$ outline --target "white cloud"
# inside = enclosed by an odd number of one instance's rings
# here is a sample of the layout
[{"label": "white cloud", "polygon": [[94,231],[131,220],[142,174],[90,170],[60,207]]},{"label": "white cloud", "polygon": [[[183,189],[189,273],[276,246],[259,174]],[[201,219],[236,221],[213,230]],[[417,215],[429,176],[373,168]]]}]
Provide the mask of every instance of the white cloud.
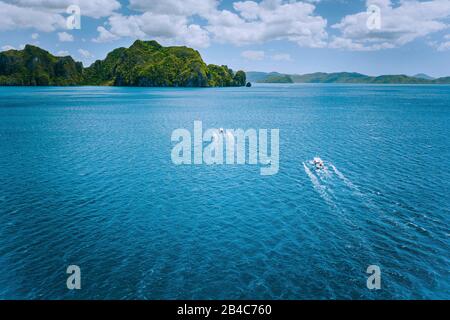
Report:
[{"label": "white cloud", "polygon": [[326,46],[327,33],[326,30],[327,21],[323,18],[314,14],[315,6],[312,4],[294,0],[288,2],[280,0],[264,0],[260,2],[251,1],[239,2],[235,2],[233,6],[237,13],[225,10],[211,14],[206,17],[209,23],[207,29],[213,34],[215,39],[220,42],[226,42],[238,45],[245,45],[257,43],[261,43],[274,40],[286,40],[297,43],[299,46],[310,47],[322,47]]},{"label": "white cloud", "polygon": [[15,50],[15,47],[14,47],[10,45],[4,45],[6,46],[2,46],[1,49],[2,51]]},{"label": "white cloud", "polygon": [[[166,45],[182,44],[198,48],[206,47],[213,41],[241,46],[257,44],[279,40],[294,42],[303,47],[321,48],[326,47],[362,51],[395,48],[449,27],[450,9],[450,0],[367,0],[366,5],[375,4],[381,8],[381,30],[369,30],[366,24],[368,15],[365,11],[346,16],[338,23],[331,27],[337,31],[337,35],[328,40],[327,20],[315,13],[316,5],[320,0],[272,0],[236,1],[232,3],[232,7],[225,10],[220,7],[221,0],[128,0],[128,7],[135,13],[126,15],[118,13],[121,5],[119,0],[0,0],[0,13],[5,13],[0,20],[0,31],[23,29],[33,29],[42,32],[63,31],[66,27],[66,10],[69,5],[80,5],[82,16],[94,18],[107,17],[107,24],[97,27],[98,36],[91,40],[99,43],[115,41],[123,37],[129,37],[143,39],[154,39]],[[61,32],[60,41],[73,41],[73,37],[67,33]],[[447,50],[447,43],[446,39],[434,47],[440,50]],[[290,57],[280,55],[270,56],[271,59],[289,61]],[[33,32],[32,38],[37,41],[39,34]]]},{"label": "white cloud", "polygon": [[441,43],[437,48],[438,51],[445,51],[450,50],[450,41],[446,41],[446,42]]},{"label": "white cloud", "polygon": [[206,30],[205,30],[199,25],[192,24],[182,28],[180,33],[178,36],[180,42],[184,43],[189,46],[197,48],[202,48],[210,46],[210,39],[208,34]]},{"label": "white cloud", "polygon": [[396,45],[392,43],[386,42],[377,43],[371,44],[366,46],[365,43],[358,42],[348,38],[340,37],[334,37],[332,41],[328,44],[330,48],[339,49],[344,49],[352,51],[370,51],[394,48]]},{"label": "white cloud", "polygon": [[120,3],[116,0],[0,0],[0,13],[6,13],[1,15],[0,24],[0,31],[23,29],[33,29],[44,32],[51,32],[60,29],[66,29],[66,11],[69,5],[78,5],[81,9],[81,15],[93,18],[98,18],[110,16],[113,12],[121,7]]},{"label": "white cloud", "polygon": [[277,53],[272,55],[268,55],[263,51],[258,51],[249,50],[241,52],[241,56],[248,60],[253,60],[258,61],[263,60],[267,57],[275,61],[292,61],[291,55],[286,53]]},{"label": "white cloud", "polygon": [[290,55],[291,54],[280,53],[278,54],[274,54],[272,57],[273,60],[278,61],[292,61],[292,59]]},{"label": "white cloud", "polygon": [[0,12],[8,14],[2,14],[0,21],[0,31],[3,31],[32,28],[44,32],[50,32],[60,28],[65,28],[65,19],[60,15],[55,13],[37,10],[32,8],[25,8],[5,3],[0,0]]},{"label": "white cloud", "polygon": [[413,41],[418,38],[427,36],[432,33],[448,28],[446,21],[450,16],[450,0],[432,0],[419,2],[415,0],[405,0],[400,2],[398,6],[394,6],[390,0],[367,0],[367,6],[374,4],[380,7],[381,21],[381,28],[370,30],[367,26],[367,21],[370,15],[366,12],[361,12],[356,14],[345,16],[339,23],[331,26],[341,32],[328,44],[332,48],[339,48],[358,51],[371,50],[377,50],[398,47]]},{"label": "white cloud", "polygon": [[442,42],[440,43],[436,41],[431,42],[430,45],[435,48],[439,51],[446,51],[450,50],[450,34],[448,34],[444,36]]},{"label": "white cloud", "polygon": [[182,0],[184,1],[176,0],[130,0],[130,8],[138,11],[169,15],[185,16],[189,16],[196,15],[204,16],[212,12],[217,8],[219,0]]},{"label": "white cloud", "polygon": [[131,37],[140,38],[145,37],[145,33],[141,29],[141,16],[125,16],[117,14],[119,15],[114,15],[109,18],[108,22],[110,26],[110,31],[111,33],[120,37]]},{"label": "white cloud", "polygon": [[120,2],[116,0],[0,0],[3,2],[11,4],[15,6],[36,11],[51,13],[66,13],[66,9],[71,5],[76,5],[80,7],[82,16],[85,16],[95,18],[105,17],[110,15],[121,7]]},{"label": "white cloud", "polygon": [[64,42],[72,42],[74,41],[74,37],[70,34],[66,32],[60,32],[59,31],[58,36],[59,41]]},{"label": "white cloud", "polygon": [[90,58],[94,57],[89,51],[82,49],[78,49],[78,53],[84,58]]},{"label": "white cloud", "polygon": [[68,56],[71,54],[67,51],[63,50],[62,51],[58,51],[56,54],[56,56],[62,56],[60,57]]},{"label": "white cloud", "polygon": [[265,52],[263,51],[255,51],[249,50],[241,53],[241,56],[245,58],[245,59],[252,60],[263,60],[265,57]]},{"label": "white cloud", "polygon": [[117,14],[110,17],[108,21],[109,31],[103,27],[98,27],[99,36],[92,41],[97,42],[105,42],[115,40],[121,37],[129,37],[141,39],[154,39],[166,44],[184,44],[195,47],[207,47],[209,44],[209,37],[207,31],[200,26],[195,24],[189,24],[187,17],[181,16],[162,14],[150,12],[146,12],[140,15],[125,16]]},{"label": "white cloud", "polygon": [[112,33],[106,29],[102,26],[99,26],[97,29],[98,33],[99,31],[99,36],[96,38],[92,39],[93,42],[102,43],[114,41],[119,39],[120,37]]},{"label": "white cloud", "polygon": [[194,15],[199,15],[204,16],[215,10],[218,4],[218,0],[186,0],[182,1],[176,0],[154,0],[150,1],[142,0],[130,0],[130,8],[142,13],[128,16],[116,14],[109,17],[107,25],[108,29],[102,26],[97,28],[99,35],[92,41],[97,42],[108,42],[116,40],[122,37],[129,37],[141,39],[154,39],[166,45],[173,44],[183,44],[194,47],[201,48],[209,46],[210,42],[210,38],[208,33],[204,28],[199,25],[191,23],[190,17]]},{"label": "white cloud", "polygon": [[[130,37],[144,39],[154,39],[166,44],[176,44],[180,43],[196,47],[208,47],[211,37],[219,42],[237,45],[247,45],[275,40],[287,40],[308,47],[325,47],[327,36],[326,29],[327,21],[321,17],[314,14],[315,7],[313,4],[295,0],[264,0],[260,2],[250,1],[243,2],[239,1],[233,4],[234,11],[219,10],[219,0],[181,0],[130,0],[130,8],[141,13],[126,16],[119,14],[114,14],[109,17],[107,26],[98,28],[99,36],[92,41],[99,42],[104,42],[116,40],[121,37]],[[199,16],[207,22],[204,26],[192,23],[193,16]]]}]

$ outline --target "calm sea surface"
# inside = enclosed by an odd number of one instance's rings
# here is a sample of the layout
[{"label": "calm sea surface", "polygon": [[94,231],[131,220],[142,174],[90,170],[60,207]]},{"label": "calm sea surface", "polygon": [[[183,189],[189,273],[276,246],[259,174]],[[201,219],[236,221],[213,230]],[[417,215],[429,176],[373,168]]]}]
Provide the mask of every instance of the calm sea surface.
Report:
[{"label": "calm sea surface", "polygon": [[[292,85],[261,85],[250,88],[190,89],[85,88],[0,88],[0,299],[244,299],[396,299],[415,298],[450,299],[450,86]],[[259,166],[175,166],[171,160],[171,132],[179,127],[193,131],[194,120],[202,120],[204,128],[280,129],[280,169],[278,175],[262,177]],[[73,264],[81,266],[82,290],[70,292],[66,286],[66,267]],[[366,287],[368,265],[377,265],[381,268],[382,290],[372,291]],[[325,160],[326,170],[318,172],[308,163],[316,155]]]}]

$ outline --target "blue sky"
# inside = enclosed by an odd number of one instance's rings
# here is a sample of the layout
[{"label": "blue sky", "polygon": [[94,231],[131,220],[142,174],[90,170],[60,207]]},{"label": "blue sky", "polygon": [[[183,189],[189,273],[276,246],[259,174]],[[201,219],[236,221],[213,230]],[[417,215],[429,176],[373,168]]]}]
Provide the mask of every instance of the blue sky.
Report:
[{"label": "blue sky", "polygon": [[[110,50],[122,46],[129,46],[137,39],[154,39],[165,45],[186,45],[198,49],[207,63],[226,64],[232,68],[250,71],[277,71],[285,73],[296,73],[352,71],[373,75],[426,73],[434,77],[450,75],[450,0],[302,0],[263,0],[259,1],[203,0],[0,0],[0,46],[2,50],[22,48],[26,44],[35,44],[57,55],[70,55],[87,65],[98,59],[103,59]],[[71,5],[78,5],[81,11],[81,30],[71,30],[67,28],[67,8]]]}]

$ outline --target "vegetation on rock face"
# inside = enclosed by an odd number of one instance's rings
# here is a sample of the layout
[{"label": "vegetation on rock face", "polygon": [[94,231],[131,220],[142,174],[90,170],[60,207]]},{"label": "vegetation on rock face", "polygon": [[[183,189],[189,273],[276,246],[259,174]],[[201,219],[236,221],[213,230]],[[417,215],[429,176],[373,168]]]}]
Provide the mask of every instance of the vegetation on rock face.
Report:
[{"label": "vegetation on rock face", "polygon": [[83,67],[81,63],[75,61],[70,57],[55,57],[46,51],[34,46],[28,45],[21,51],[15,50],[11,50],[0,53],[0,85],[39,86],[59,86],[76,85],[82,82],[83,78]]},{"label": "vegetation on rock face", "polygon": [[235,75],[233,79],[234,83],[232,84],[235,86],[245,86],[247,84],[246,79],[246,75],[244,71],[238,71]]},{"label": "vegetation on rock face", "polygon": [[246,86],[246,74],[242,71],[234,72],[226,66],[206,65],[198,51],[185,47],[163,47],[155,41],[142,41],[138,40],[129,48],[119,48],[109,53],[105,59],[97,61],[87,68],[83,69],[82,64],[76,62],[70,57],[56,57],[37,47],[27,46],[21,51],[12,50],[0,53],[0,85],[100,85],[154,87],[213,87]]}]

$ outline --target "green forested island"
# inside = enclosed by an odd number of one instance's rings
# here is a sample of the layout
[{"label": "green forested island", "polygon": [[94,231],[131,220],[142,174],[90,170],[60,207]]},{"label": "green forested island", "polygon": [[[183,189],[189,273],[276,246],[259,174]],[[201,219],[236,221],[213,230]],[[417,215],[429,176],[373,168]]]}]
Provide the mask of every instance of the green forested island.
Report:
[{"label": "green forested island", "polygon": [[252,82],[263,83],[343,83],[366,84],[450,84],[450,77],[439,78],[435,79],[423,74],[419,74],[414,76],[400,75],[384,75],[375,77],[357,73],[344,72],[336,73],[315,73],[300,75],[295,75],[282,74],[274,72],[270,73],[258,72],[246,72],[247,80]]},{"label": "green forested island", "polygon": [[242,71],[234,72],[226,66],[208,65],[204,62],[199,52],[193,49],[185,47],[164,47],[155,41],[143,41],[137,40],[130,48],[119,48],[109,53],[104,60],[99,60],[85,69],[81,62],[77,62],[71,57],[57,57],[42,49],[28,44],[23,50],[10,50],[0,53],[0,86],[72,86],[81,85],[114,86],[163,87],[221,87],[246,86],[246,74]]}]

